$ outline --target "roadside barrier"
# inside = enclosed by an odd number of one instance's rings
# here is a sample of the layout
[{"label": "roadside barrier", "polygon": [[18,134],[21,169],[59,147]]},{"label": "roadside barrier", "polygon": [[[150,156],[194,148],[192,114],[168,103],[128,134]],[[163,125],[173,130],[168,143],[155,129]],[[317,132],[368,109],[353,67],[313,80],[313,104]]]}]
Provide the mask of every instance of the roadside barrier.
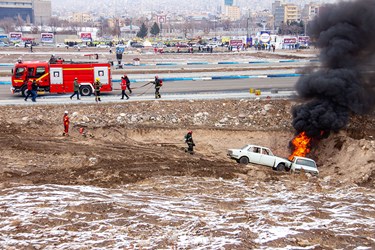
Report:
[{"label": "roadside barrier", "polygon": [[[166,66],[187,65],[223,65],[244,64],[257,64],[278,63],[282,63],[303,62],[319,62],[319,60],[318,59],[302,60],[290,59],[292,60],[287,60],[267,61],[262,60],[258,61],[229,61],[209,62],[193,62],[179,63],[169,62],[150,64],[141,64],[138,66]],[[125,66],[134,66],[133,63],[126,63],[122,65]]]},{"label": "roadside barrier", "polygon": [[[231,75],[223,76],[201,77],[170,77],[160,78],[164,81],[171,81],[169,82],[178,81],[197,81],[218,80],[239,79],[264,78],[271,78],[292,77],[298,77],[302,75],[303,74],[270,74],[268,75]],[[141,82],[152,81],[155,79],[153,78],[145,78],[141,79],[131,79],[130,82],[134,83]],[[9,85],[12,83],[9,81],[0,81],[0,85]],[[119,79],[113,79],[112,82],[114,83],[118,83],[122,81]]]}]

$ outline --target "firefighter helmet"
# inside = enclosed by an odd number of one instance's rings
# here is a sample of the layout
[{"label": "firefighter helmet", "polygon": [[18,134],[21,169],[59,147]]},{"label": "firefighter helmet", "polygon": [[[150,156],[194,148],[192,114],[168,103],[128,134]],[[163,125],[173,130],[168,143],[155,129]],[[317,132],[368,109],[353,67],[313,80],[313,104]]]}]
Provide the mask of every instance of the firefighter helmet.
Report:
[{"label": "firefighter helmet", "polygon": [[94,80],[99,81],[101,79],[98,77]]},{"label": "firefighter helmet", "polygon": [[192,133],[191,129],[189,132],[188,130],[188,134],[192,134]]},{"label": "firefighter helmet", "polygon": [[64,114],[68,114],[68,111],[65,111]]}]

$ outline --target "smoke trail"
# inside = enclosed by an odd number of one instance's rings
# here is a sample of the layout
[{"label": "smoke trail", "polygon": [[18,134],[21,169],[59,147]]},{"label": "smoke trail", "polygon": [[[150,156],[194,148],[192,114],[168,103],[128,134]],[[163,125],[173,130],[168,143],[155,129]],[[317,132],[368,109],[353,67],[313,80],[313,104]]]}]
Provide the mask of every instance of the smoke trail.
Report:
[{"label": "smoke trail", "polygon": [[346,126],[351,114],[365,114],[371,111],[375,105],[375,86],[374,82],[375,76],[375,0],[358,0],[356,1],[344,2],[324,6],[320,11],[319,15],[312,23],[309,29],[309,34],[316,42],[321,51],[320,56],[321,68],[301,77],[296,84],[296,89],[299,96],[310,101],[310,102],[292,108],[293,126],[298,133],[305,131],[309,137],[319,138],[323,132],[328,135],[332,130],[336,132]]}]

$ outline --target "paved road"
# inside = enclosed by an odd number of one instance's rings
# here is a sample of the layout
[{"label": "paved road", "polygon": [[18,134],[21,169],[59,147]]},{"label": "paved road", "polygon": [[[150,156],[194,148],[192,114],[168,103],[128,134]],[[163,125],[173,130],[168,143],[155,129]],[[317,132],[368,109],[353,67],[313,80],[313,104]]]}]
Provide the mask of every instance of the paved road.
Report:
[{"label": "paved road", "polygon": [[[239,97],[243,93],[249,94],[249,88],[259,89],[263,91],[269,91],[273,89],[291,91],[298,78],[294,77],[286,78],[275,78],[253,79],[218,80],[212,81],[189,81],[165,82],[160,93],[170,95],[179,95],[200,94],[206,94],[210,95],[221,94],[224,96],[229,93],[239,93]],[[18,94],[12,95],[10,91],[10,85],[0,85],[0,101],[5,100],[10,104],[13,100],[15,103],[24,102],[23,98]],[[133,83],[132,86],[134,90],[133,96],[152,96],[154,90],[152,85],[150,85],[140,88],[139,87],[146,83]],[[121,92],[119,89],[119,84],[114,85],[114,91],[108,96],[119,96]],[[48,99],[62,97],[67,98],[67,95],[55,95],[47,94],[44,96]]]}]

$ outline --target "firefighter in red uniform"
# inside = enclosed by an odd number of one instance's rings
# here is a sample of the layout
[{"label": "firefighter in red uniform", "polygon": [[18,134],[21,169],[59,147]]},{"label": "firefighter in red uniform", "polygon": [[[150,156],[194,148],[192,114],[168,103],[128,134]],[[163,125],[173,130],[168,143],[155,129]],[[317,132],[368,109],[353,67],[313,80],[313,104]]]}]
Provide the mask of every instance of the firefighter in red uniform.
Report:
[{"label": "firefighter in red uniform", "polygon": [[68,132],[69,130],[69,125],[70,121],[68,115],[68,111],[65,111],[64,114],[63,118],[64,130],[63,136],[69,136]]},{"label": "firefighter in red uniform", "polygon": [[32,79],[28,80],[27,85],[27,95],[25,97],[25,101],[27,101],[28,97],[33,94],[32,93],[31,90],[32,92],[32,80],[30,80]]},{"label": "firefighter in red uniform", "polygon": [[125,76],[122,76],[121,79],[121,84],[120,82],[122,93],[122,98],[120,99],[124,99],[124,97],[125,95],[128,100],[129,98],[129,97],[125,92],[127,88],[127,82]]}]

